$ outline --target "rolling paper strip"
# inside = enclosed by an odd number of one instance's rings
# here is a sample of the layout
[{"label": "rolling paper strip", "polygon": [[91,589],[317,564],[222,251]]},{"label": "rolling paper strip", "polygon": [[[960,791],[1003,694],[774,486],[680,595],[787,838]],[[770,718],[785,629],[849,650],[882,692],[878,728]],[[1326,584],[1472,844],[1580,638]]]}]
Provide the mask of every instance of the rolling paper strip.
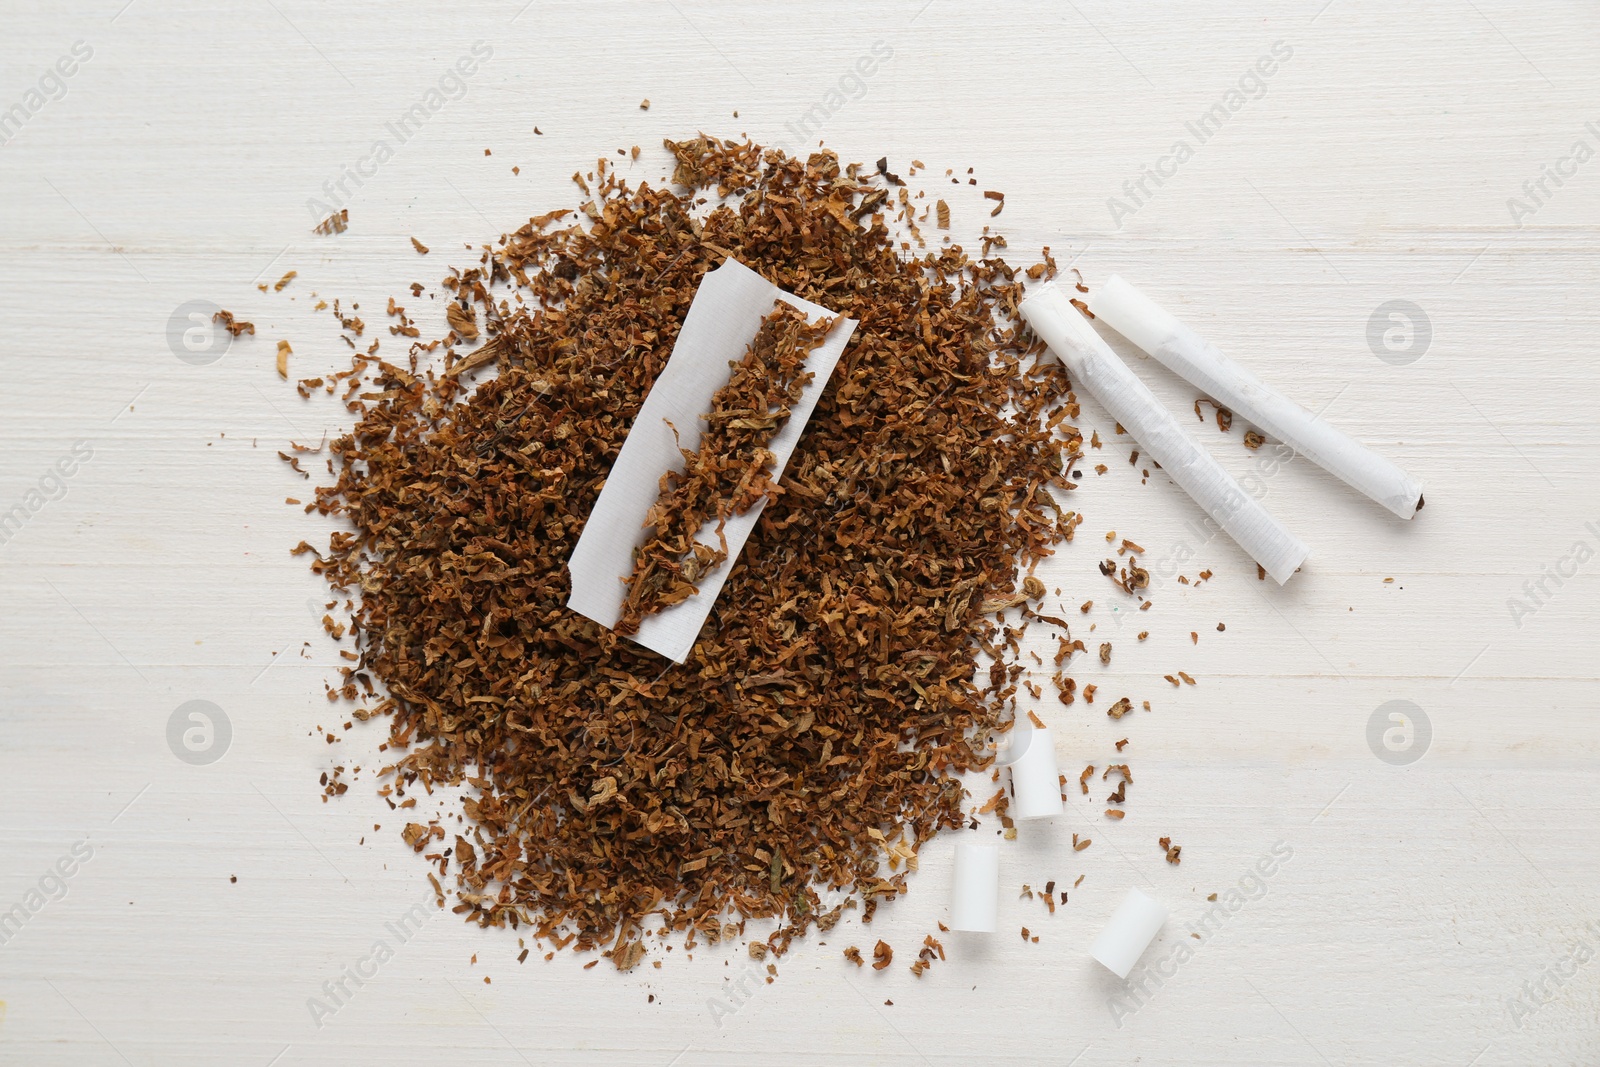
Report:
[{"label": "rolling paper strip", "polygon": [[1171,478],[1281,586],[1310,554],[1306,545],[1280,525],[1262,505],[1242,489],[1205,449],[1196,444],[1147,387],[1129,370],[1053,282],[1035,289],[1019,306],[1021,316],[1069,370],[1075,385],[1084,387]]},{"label": "rolling paper strip", "polygon": [[[787,293],[731,257],[702,278],[667,363],[650,390],[611,469],[569,561],[572,586],[567,607],[609,628],[620,619],[633,566],[633,552],[646,541],[645,519],[660,493],[660,478],[670,470],[682,470],[681,449],[694,452],[700,441],[702,416],[710,410],[716,392],[729,380],[729,362],[741,359],[777,299],[803,311],[812,323],[833,312]],[[723,527],[729,557],[699,580],[697,594],[642,619],[633,641],[681,663],[686,658],[728,574],[764,508],[764,500],[741,515],[728,516]],[[774,456],[773,479],[779,478],[856,326],[855,320],[839,317],[804,366],[814,376],[767,447]],[[714,547],[718,545],[714,522],[707,522],[695,539]]]},{"label": "rolling paper strip", "polygon": [[1396,465],[1273,389],[1175,318],[1120,276],[1114,275],[1087,299],[1090,309],[1097,318],[1218,403],[1267,434],[1274,437],[1401,518],[1411,519],[1422,505],[1422,484]]}]

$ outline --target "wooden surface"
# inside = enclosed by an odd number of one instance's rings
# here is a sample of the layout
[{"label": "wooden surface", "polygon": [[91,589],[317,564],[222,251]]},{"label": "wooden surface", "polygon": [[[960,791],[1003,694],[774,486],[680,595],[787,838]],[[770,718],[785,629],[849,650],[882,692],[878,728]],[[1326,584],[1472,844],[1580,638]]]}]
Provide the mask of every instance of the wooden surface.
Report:
[{"label": "wooden surface", "polygon": [[[1600,494],[1596,476],[1600,161],[1574,159],[1537,205],[1521,189],[1583,142],[1600,149],[1593,4],[1336,0],[1272,5],[932,4],[531,3],[394,6],[101,0],[6,7],[0,108],[19,101],[80,40],[93,52],[0,150],[0,508],[39,503],[0,548],[0,907],[28,913],[0,947],[0,1064],[404,1064],[1589,1064],[1600,1060],[1596,658]],[[916,980],[905,967],[947,907],[949,840],[929,845],[909,897],[785,956],[771,985],[737,953],[702,950],[624,975],[567,957],[518,965],[515,935],[475,931],[434,910],[402,939],[392,931],[427,889],[366,769],[345,798],[322,804],[316,776],[336,761],[372,764],[378,729],[344,731],[322,695],[337,655],[319,629],[318,584],[287,548],[320,529],[283,500],[306,490],[273,455],[289,437],[314,444],[338,420],[277,380],[273,342],[291,340],[297,376],[347,359],[311,295],[357,302],[375,326],[385,302],[533,214],[574,203],[570,173],[639,143],[638,177],[662,177],[661,138],[703,130],[775,143],[846,79],[819,134],[847,159],[926,162],[929,193],[949,196],[963,241],[994,224],[1023,264],[1045,243],[1094,283],[1119,271],[1290,395],[1421,476],[1428,506],[1405,525],[1297,459],[1258,479],[1269,507],[1314,546],[1309,566],[1283,590],[1261,583],[1237,547],[1193,532],[1194,509],[1159,475],[1143,485],[1117,442],[1075,498],[1088,523],[1042,575],[1117,648],[1111,667],[1079,675],[1155,706],[1115,725],[1093,706],[1042,704],[1070,777],[1125,735],[1135,778],[1124,823],[1107,822],[1095,795],[1005,847],[1000,935],[944,938],[950,958]],[[350,231],[314,237],[308,204],[479,41],[493,54],[349,199]],[[1130,885],[1172,908],[1138,997],[1087,958],[1087,944]],[[1096,566],[1111,528],[1163,560],[1186,544],[1216,578],[1198,588],[1158,579],[1148,613],[1120,614]],[[1109,206],[1278,43],[1292,51],[1212,136],[1116,225]],[[176,358],[168,319],[190,300],[230,308],[258,329],[205,366]],[[212,701],[232,728],[222,759],[199,765],[176,758],[167,724],[188,700]],[[1368,744],[1369,719],[1391,700],[1414,703],[1432,730],[1422,758],[1397,766]],[[1411,362],[1368,342],[1369,318],[1394,299],[1422,308],[1432,336]],[[316,1020],[307,1002],[348,966],[366,969],[381,938],[389,955],[336,1012]],[[884,938],[898,951],[889,971],[848,967],[839,949]],[[1259,458],[1209,424],[1197,435],[1240,476]],[[1194,392],[1145,359],[1137,370],[1177,412]],[[1053,917],[1019,892],[1084,879]],[[846,77],[878,41],[890,55],[857,84]],[[92,453],[58,483],[46,476],[78,443]],[[982,189],[1006,192],[1004,214],[989,220]],[[1238,906],[1203,926],[1211,892]],[[280,294],[254,288],[293,268],[299,277]],[[1160,836],[1183,845],[1181,867],[1163,862]],[[1176,691],[1160,678],[1181,668],[1199,681]],[[1082,427],[1114,435],[1088,401]]]}]

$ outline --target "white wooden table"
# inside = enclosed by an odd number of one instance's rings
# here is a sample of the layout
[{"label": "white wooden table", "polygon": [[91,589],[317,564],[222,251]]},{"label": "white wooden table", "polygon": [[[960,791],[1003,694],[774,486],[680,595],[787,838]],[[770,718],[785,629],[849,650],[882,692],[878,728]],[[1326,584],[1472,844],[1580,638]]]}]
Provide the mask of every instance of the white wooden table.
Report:
[{"label": "white wooden table", "polygon": [[[813,3],[803,13],[735,3],[493,3],[411,6],[96,1],[6,5],[0,108],[14,105],[0,155],[0,509],[22,508],[0,545],[0,1064],[967,1064],[1589,1064],[1600,1060],[1596,661],[1600,484],[1595,475],[1600,188],[1595,5],[1460,0],[1404,6],[1347,0],[1264,5]],[[903,964],[947,908],[949,841],[928,846],[911,896],[787,955],[769,986],[737,954],[703,950],[625,975],[566,956],[518,965],[515,935],[476,931],[429,907],[404,925],[427,885],[365,770],[347,797],[321,804],[315,780],[334,760],[372,764],[380,728],[354,729],[332,750],[315,733],[342,721],[322,698],[337,656],[317,627],[319,584],[286,549],[317,528],[284,500],[304,485],[272,455],[289,438],[315,443],[331,421],[276,378],[273,342],[291,340],[297,376],[347,358],[310,294],[356,303],[377,324],[384,301],[531,215],[574,202],[569,174],[637,142],[636,176],[663,175],[662,138],[702,130],[778,143],[821,137],[846,158],[975,170],[978,186],[946,186],[965,241],[992,220],[1023,264],[1045,243],[1094,282],[1120,271],[1288,393],[1424,478],[1428,507],[1404,525],[1298,459],[1263,475],[1235,431],[1195,430],[1315,551],[1286,589],[1260,583],[1236,546],[1195,533],[1193,508],[1160,476],[1142,485],[1119,444],[1076,498],[1088,524],[1043,575],[1068,603],[1109,597],[1094,567],[1112,527],[1163,560],[1186,548],[1217,576],[1199,588],[1160,578],[1148,614],[1089,616],[1118,650],[1102,681],[1150,697],[1156,710],[1123,720],[1135,777],[1126,822],[1110,825],[1085,797],[1059,825],[1027,828],[1005,854],[1001,935],[945,941],[950,958],[916,980]],[[1128,886],[1141,886],[1173,909],[1139,987],[1124,987],[1086,957],[1087,944]],[[193,300],[255,321],[257,336],[179,359],[168,321]],[[1069,773],[1109,755],[1108,720],[1085,703],[1043,706]],[[208,764],[177,758],[168,723],[189,700],[215,704]],[[475,68],[402,145],[387,131],[465,56]],[[314,237],[310,211],[356,166],[347,234]],[[1410,748],[1368,743],[1394,700],[1414,704]],[[900,951],[887,972],[849,968],[839,949],[884,938]],[[1195,393],[1149,361],[1138,371],[1180,413]],[[1052,918],[1019,890],[1086,878]],[[989,220],[983,188],[1007,193],[1001,218]],[[1182,866],[1164,863],[1159,836],[1183,845]],[[254,288],[292,269],[299,275],[281,294]],[[1159,676],[1183,669],[1200,683],[1174,691]],[[1204,140],[1188,127],[1222,103]],[[1112,434],[1087,400],[1082,426]],[[1236,906],[1206,920],[1211,892]]]}]

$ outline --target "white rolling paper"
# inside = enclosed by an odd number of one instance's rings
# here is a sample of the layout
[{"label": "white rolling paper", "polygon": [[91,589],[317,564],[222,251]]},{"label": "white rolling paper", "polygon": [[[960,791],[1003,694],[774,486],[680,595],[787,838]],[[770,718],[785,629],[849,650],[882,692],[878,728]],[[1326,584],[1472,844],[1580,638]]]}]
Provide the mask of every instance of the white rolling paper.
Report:
[{"label": "white rolling paper", "polygon": [[997,929],[998,911],[999,850],[997,846],[972,842],[959,842],[955,845],[950,928],[955,931],[993,933]]},{"label": "white rolling paper", "polygon": [[1035,333],[1068,368],[1074,384],[1087,390],[1163,470],[1280,585],[1287,581],[1310,553],[1306,545],[1285,529],[1219,465],[1207,450],[1197,445],[1145,385],[1123,363],[1053,282],[1035,289],[1020,305],[1020,313]]},{"label": "white rolling paper", "polygon": [[1106,925],[1091,946],[1091,956],[1119,977],[1125,979],[1165,922],[1168,914],[1165,907],[1137,889],[1130,889]]},{"label": "white rolling paper", "polygon": [[[710,410],[715,392],[728,382],[730,361],[741,359],[777,299],[804,311],[810,321],[833,314],[827,309],[789,294],[732,258],[704,276],[677,337],[670,359],[647,395],[600,493],[569,561],[572,585],[567,607],[605,626],[614,627],[620,617],[633,567],[633,551],[646,540],[645,518],[660,494],[660,478],[670,469],[682,469],[681,449],[694,451],[701,437],[701,416]],[[687,656],[727,576],[764,507],[764,501],[723,524],[729,558],[700,580],[697,594],[644,618],[632,640],[681,664]],[[774,480],[782,472],[856,325],[854,319],[838,318],[821,345],[810,353],[804,368],[814,375],[767,448],[774,454]],[[703,544],[718,546],[714,524],[708,523],[696,536]]]},{"label": "white rolling paper", "polygon": [[1014,795],[1010,813],[1015,819],[1037,819],[1058,816],[1064,813],[1059,770],[1052,736],[1049,729],[1033,728],[1029,734],[1018,735],[1014,728],[1012,747],[1001,764],[1009,767]]},{"label": "white rolling paper", "polygon": [[1285,444],[1403,519],[1411,519],[1422,505],[1422,484],[1396,465],[1273,389],[1175,318],[1120,276],[1114,275],[1088,298],[1089,309],[1105,324],[1236,415]]}]

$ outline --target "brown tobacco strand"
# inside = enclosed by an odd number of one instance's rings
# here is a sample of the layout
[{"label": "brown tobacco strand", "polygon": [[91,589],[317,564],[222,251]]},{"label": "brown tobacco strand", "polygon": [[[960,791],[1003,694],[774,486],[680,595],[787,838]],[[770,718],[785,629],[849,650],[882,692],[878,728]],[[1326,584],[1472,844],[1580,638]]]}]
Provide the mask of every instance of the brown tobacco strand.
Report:
[{"label": "brown tobacco strand", "polygon": [[[727,559],[727,545],[722,533],[724,520],[776,495],[769,472],[775,459],[767,446],[785,422],[812,374],[802,370],[808,357],[827,335],[832,320],[822,319],[812,326],[801,311],[780,300],[764,320],[742,359],[733,364],[729,382],[714,395],[697,451],[682,450],[685,470],[668,472],[661,480],[662,492],[646,519],[655,532],[636,553],[626,601],[615,631],[626,636],[636,633],[641,618],[688,598],[696,592],[699,578]],[[714,548],[695,540],[695,534],[714,519],[720,547]]]},{"label": "brown tobacco strand", "polygon": [[[1022,278],[1000,258],[973,258],[955,244],[919,253],[914,201],[879,175],[822,151],[800,160],[753,144],[702,137],[674,144],[674,187],[628,186],[604,163],[579,176],[582,206],[530,220],[445,283],[451,301],[466,301],[487,340],[463,353],[416,341],[399,366],[362,351],[339,381],[355,427],[331,445],[336,482],[317,491],[316,510],[342,522],[312,566],[355,605],[351,627],[361,655],[329,698],[375,696],[357,716],[388,715],[386,802],[412,802],[407,841],[455,879],[453,909],[468,922],[514,927],[552,949],[603,950],[618,967],[633,966],[663,938],[704,936],[730,919],[774,919],[768,944],[779,955],[794,937],[905,893],[912,854],[940,828],[966,825],[960,772],[990,767],[985,741],[1016,714],[1019,633],[979,607],[1015,593],[1022,574],[1069,535],[1079,518],[1057,506],[1082,438],[1061,416],[1072,404],[1064,371],[1015,323]],[[676,665],[567,610],[569,556],[643,399],[665,364],[701,277],[730,253],[786,291],[860,322],[686,663]],[[460,826],[451,807],[433,817],[437,784],[464,786]],[[494,366],[499,373],[475,383],[468,372]]]}]

